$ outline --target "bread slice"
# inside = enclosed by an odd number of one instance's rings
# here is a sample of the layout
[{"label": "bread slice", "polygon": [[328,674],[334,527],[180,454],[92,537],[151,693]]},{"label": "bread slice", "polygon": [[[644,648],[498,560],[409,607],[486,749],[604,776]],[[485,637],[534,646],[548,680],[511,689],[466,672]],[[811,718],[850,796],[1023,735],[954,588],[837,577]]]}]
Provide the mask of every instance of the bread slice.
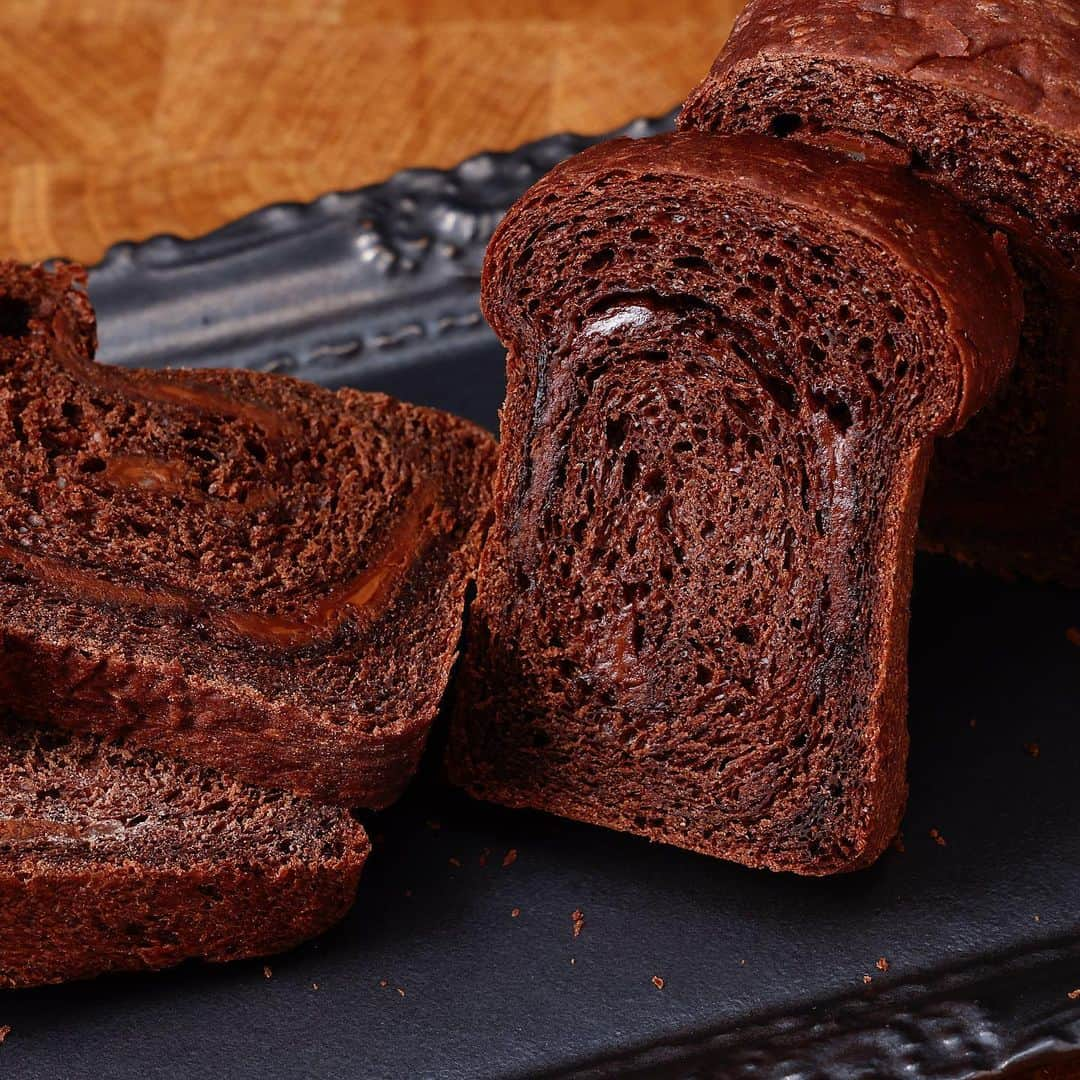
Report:
[{"label": "bread slice", "polygon": [[490,435],[466,421],[374,394],[328,390],[287,378],[245,371],[128,371],[94,363],[95,322],[77,270],[0,266],[0,643],[15,673],[10,704],[29,719],[131,740],[264,786],[281,788],[336,804],[383,807],[395,799],[413,772],[447,683],[458,646],[464,603],[486,524],[495,447]]},{"label": "bread slice", "polygon": [[32,727],[7,715],[0,719],[0,987],[23,987],[91,977],[105,972],[160,969],[194,957],[223,961],[285,950],[329,927],[350,908],[369,848],[364,830],[342,809],[315,805],[285,793],[261,791],[230,781],[214,770],[171,762],[152,751],[107,744],[95,737]]},{"label": "bread slice", "polygon": [[1020,357],[1000,397],[955,438],[942,443],[930,474],[921,523],[923,542],[1000,572],[1019,573],[1080,586],[1080,4],[1075,0],[913,0],[868,4],[860,0],[750,0],[707,79],[689,96],[679,127],[721,133],[755,131],[901,162],[956,196],[980,217],[1008,234],[1013,258],[1024,284],[1026,313]]},{"label": "bread slice", "polygon": [[555,812],[760,867],[819,875],[863,866],[877,857],[896,832],[905,800],[906,638],[915,523],[934,438],[960,427],[1005,376],[1016,346],[1022,305],[1006,255],[951,199],[898,171],[767,138],[684,135],[604,144],[556,168],[512,208],[489,246],[482,285],[485,313],[510,352],[493,527],[483,554],[449,751],[450,776],[480,798]]}]

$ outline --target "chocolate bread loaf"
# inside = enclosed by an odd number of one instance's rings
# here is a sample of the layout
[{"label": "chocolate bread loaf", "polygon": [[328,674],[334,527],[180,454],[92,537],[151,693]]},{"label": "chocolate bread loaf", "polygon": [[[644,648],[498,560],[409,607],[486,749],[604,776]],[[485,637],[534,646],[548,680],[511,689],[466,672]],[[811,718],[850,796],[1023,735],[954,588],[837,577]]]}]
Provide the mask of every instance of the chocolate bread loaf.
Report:
[{"label": "chocolate bread loaf", "polygon": [[32,727],[6,716],[0,720],[0,987],[21,987],[85,978],[110,971],[160,969],[193,957],[222,961],[281,951],[325,930],[350,908],[369,848],[366,834],[345,810],[315,805],[280,792],[261,792],[227,780],[214,770],[173,763],[149,750],[133,751],[89,736]]},{"label": "chocolate bread loaf", "polygon": [[905,800],[907,623],[913,544],[923,482],[934,438],[956,429],[987,399],[1012,362],[1021,312],[1019,289],[1004,252],[949,199],[900,170],[755,135],[730,139],[692,134],[604,144],[556,168],[511,209],[489,246],[482,285],[485,313],[510,353],[493,527],[482,557],[449,749],[449,775],[475,795],[512,806],[540,808],[760,867],[816,874],[855,869],[874,860],[895,833]]},{"label": "chocolate bread loaf", "polygon": [[473,573],[487,519],[494,441],[471,423],[374,394],[328,390],[282,377],[242,371],[128,371],[94,363],[95,320],[75,269],[46,270],[0,265],[0,643],[14,674],[10,705],[30,719],[132,740],[256,783],[346,805],[385,806],[401,792],[419,758],[458,649],[465,592]]},{"label": "chocolate bread loaf", "polygon": [[689,97],[679,121],[681,128],[715,132],[759,131],[904,163],[952,193],[983,219],[1008,233],[1012,256],[1025,286],[1026,316],[1019,359],[1000,396],[957,437],[942,444],[930,474],[921,525],[924,542],[1002,572],[1018,572],[1080,586],[1080,2],[1076,0],[814,0],[750,0],[710,75]]}]

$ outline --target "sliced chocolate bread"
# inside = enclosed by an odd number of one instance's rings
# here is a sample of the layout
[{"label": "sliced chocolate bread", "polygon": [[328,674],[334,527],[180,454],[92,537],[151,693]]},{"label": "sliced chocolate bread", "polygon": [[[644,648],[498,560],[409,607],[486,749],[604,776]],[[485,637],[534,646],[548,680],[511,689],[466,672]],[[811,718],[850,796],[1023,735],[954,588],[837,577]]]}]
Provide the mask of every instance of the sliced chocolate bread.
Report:
[{"label": "sliced chocolate bread", "polygon": [[107,972],[161,969],[190,958],[224,961],[285,950],[331,926],[350,908],[370,845],[364,832],[345,810],[313,804],[285,793],[261,791],[224,779],[216,770],[174,763],[150,750],[133,751],[89,736],[33,727],[6,716],[0,719],[0,987],[22,987],[86,978]]},{"label": "sliced chocolate bread", "polygon": [[875,860],[896,832],[905,801],[907,625],[916,519],[934,438],[960,427],[1007,373],[1016,345],[1022,304],[1006,255],[952,200],[901,171],[759,136],[680,135],[602,145],[556,168],[511,209],[488,248],[483,287],[485,313],[510,352],[493,526],[481,562],[449,751],[450,777],[480,798],[555,812],[760,867],[817,875],[856,868]]},{"label": "sliced chocolate bread", "polygon": [[1025,286],[1026,316],[1019,359],[1000,396],[958,436],[942,444],[930,474],[921,525],[924,542],[995,569],[1080,585],[1080,2],[1076,0],[915,0],[876,2],[849,0],[750,0],[710,75],[689,97],[679,122],[682,128],[716,132],[759,131],[910,165],[1009,236],[1011,253]]},{"label": "sliced chocolate bread", "polygon": [[400,793],[418,761],[457,652],[464,602],[486,524],[495,451],[491,436],[466,421],[374,394],[327,390],[284,377],[241,371],[130,371],[94,363],[95,324],[78,272],[0,265],[0,643],[15,676],[10,704],[30,719],[132,740],[256,783],[346,805],[384,807]]}]

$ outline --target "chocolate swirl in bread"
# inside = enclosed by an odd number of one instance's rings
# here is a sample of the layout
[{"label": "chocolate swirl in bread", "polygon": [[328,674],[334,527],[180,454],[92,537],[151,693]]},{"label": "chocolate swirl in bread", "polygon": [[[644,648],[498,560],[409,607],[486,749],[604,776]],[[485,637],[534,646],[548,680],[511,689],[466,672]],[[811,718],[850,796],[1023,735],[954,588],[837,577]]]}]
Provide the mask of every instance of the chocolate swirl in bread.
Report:
[{"label": "chocolate swirl in bread", "polygon": [[732,139],[683,134],[600,146],[558,167],[513,207],[489,246],[482,287],[485,313],[508,349],[508,387],[492,529],[482,557],[449,753],[450,776],[480,798],[552,811],[753,865],[818,875],[872,862],[895,833],[905,799],[907,619],[915,523],[934,438],[960,428],[1008,371],[1018,336],[1021,300],[1007,257],[951,200],[890,167],[858,164],[826,151],[753,136]]},{"label": "chocolate swirl in bread", "polygon": [[295,380],[244,371],[127,371],[94,363],[94,317],[73,269],[53,273],[6,264],[0,272],[0,644],[16,672],[11,704],[26,716],[110,736],[121,735],[193,761],[223,768],[244,780],[348,805],[384,806],[399,794],[418,760],[456,655],[466,586],[473,573],[487,513],[495,446],[488,435],[466,421],[349,389],[333,393]]},{"label": "chocolate swirl in bread", "polygon": [[689,97],[679,121],[680,128],[723,133],[757,131],[911,165],[920,175],[944,187],[990,224],[1008,233],[1013,260],[1024,283],[1026,315],[1019,359],[1000,396],[958,436],[940,446],[928,483],[921,528],[925,542],[1003,572],[1018,572],[1080,586],[1080,4],[1075,0],[821,0],[750,0],[708,77]]},{"label": "chocolate swirl in bread", "polygon": [[345,810],[317,806],[280,792],[263,792],[234,783],[211,769],[173,763],[151,751],[106,744],[95,737],[32,727],[6,716],[0,719],[0,987],[22,987],[86,978],[109,971],[162,969],[193,957],[222,961],[281,951],[325,930],[349,910],[369,849],[367,837]]}]

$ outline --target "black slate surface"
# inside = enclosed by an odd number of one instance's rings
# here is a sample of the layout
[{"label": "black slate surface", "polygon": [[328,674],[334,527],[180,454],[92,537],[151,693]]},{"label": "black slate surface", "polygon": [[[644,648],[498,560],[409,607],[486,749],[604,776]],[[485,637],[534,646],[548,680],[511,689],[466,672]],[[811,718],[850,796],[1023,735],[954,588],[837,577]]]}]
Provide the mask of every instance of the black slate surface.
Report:
[{"label": "black slate surface", "polygon": [[[754,872],[570,822],[474,804],[439,784],[436,744],[422,776],[401,805],[368,821],[378,842],[353,913],[339,929],[285,957],[222,968],[192,965],[171,973],[0,995],[0,1024],[13,1028],[0,1053],[0,1075],[9,1078],[275,1078],[608,1076],[965,1077],[1046,1051],[1080,1046],[1080,1004],[1066,995],[1080,984],[1080,831],[1077,827],[1080,649],[1065,636],[1080,620],[1080,593],[994,581],[936,558],[918,560],[911,648],[911,801],[904,829],[906,850],[855,876],[818,882]],[[158,240],[115,248],[92,276],[105,358],[124,363],[240,363],[379,389],[465,414],[493,428],[502,391],[502,355],[475,313],[477,273],[485,239],[508,201],[553,162],[587,141],[563,135],[509,155],[485,155],[449,173],[410,172],[377,189],[328,197],[309,207],[270,208],[199,241]],[[585,914],[582,934],[572,937],[573,911]]]}]

